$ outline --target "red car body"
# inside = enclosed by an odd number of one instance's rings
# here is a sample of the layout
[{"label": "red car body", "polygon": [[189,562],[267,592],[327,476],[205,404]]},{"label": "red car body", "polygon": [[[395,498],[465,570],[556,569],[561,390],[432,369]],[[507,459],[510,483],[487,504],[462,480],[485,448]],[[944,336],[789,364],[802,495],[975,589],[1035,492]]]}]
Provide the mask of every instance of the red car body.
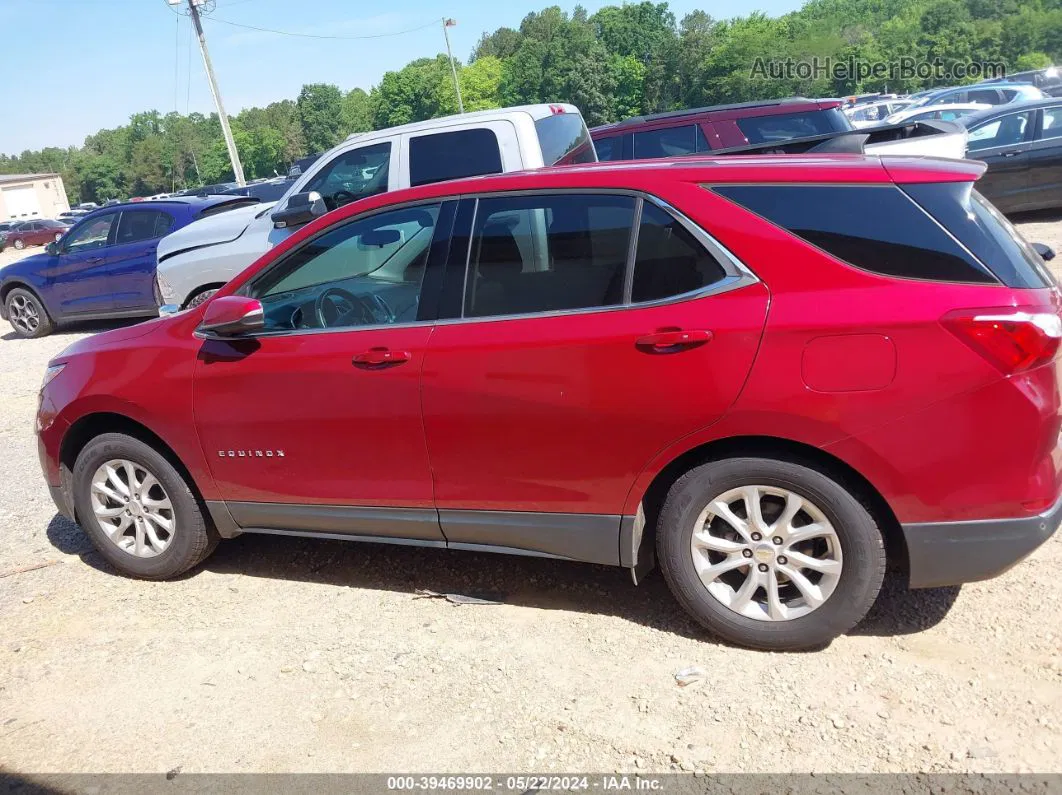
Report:
[{"label": "red car body", "polygon": [[632,118],[590,130],[600,161],[613,161],[687,155],[801,137],[813,136],[852,130],[851,124],[841,110],[840,100],[791,99],[758,101],[683,110]]},{"label": "red car body", "polygon": [[6,233],[5,246],[20,248],[31,245],[44,245],[56,241],[68,230],[69,226],[58,221],[46,220],[33,220],[23,222]]},{"label": "red car body", "polygon": [[544,191],[620,191],[650,197],[688,217],[749,270],[738,288],[687,300],[497,319],[459,317],[399,326],[260,336],[246,342],[205,339],[197,331],[211,305],[78,341],[54,360],[64,368],[42,391],[39,424],[40,460],[60,511],[74,517],[70,475],[80,449],[96,434],[118,430],[149,441],[179,462],[223,538],[248,530],[407,541],[462,548],[499,548],[630,567],[647,562],[639,522],[658,492],[696,462],[739,454],[798,455],[836,471],[872,507],[891,555],[908,566],[914,588],[990,577],[1014,564],[1047,538],[1058,523],[1062,477],[1058,341],[1059,293],[1052,281],[1033,288],[896,278],[855,268],[716,192],[720,185],[912,186],[972,183],[984,164],[957,161],[819,156],[698,159],[563,168],[430,185],[365,199],[328,214],[281,243],[220,291],[215,301],[241,292],[258,274],[344,219],[422,200]]}]

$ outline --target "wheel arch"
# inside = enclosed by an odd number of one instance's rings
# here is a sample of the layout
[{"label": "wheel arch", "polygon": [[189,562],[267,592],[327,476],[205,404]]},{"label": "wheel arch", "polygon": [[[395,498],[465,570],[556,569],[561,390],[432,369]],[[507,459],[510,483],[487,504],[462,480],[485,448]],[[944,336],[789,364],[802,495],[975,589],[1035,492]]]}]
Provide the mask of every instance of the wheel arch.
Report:
[{"label": "wheel arch", "polygon": [[879,490],[863,475],[849,464],[836,456],[815,446],[780,437],[751,435],[730,437],[709,441],[681,453],[664,466],[653,478],[641,497],[645,518],[645,537],[642,542],[641,554],[652,547],[657,518],[669,490],[678,478],[690,470],[705,463],[736,457],[754,456],[785,461],[806,466],[830,477],[855,496],[871,514],[881,531],[890,563],[906,573],[908,565],[908,552],[900,524],[894,512]]},{"label": "wheel arch", "polygon": [[228,282],[212,282],[200,285],[189,291],[181,305],[181,309],[186,309],[194,298],[203,292],[209,290],[220,290]]},{"label": "wheel arch", "polygon": [[[206,516],[210,517],[201,489],[188,468],[170,445],[161,437],[145,425],[125,415],[106,411],[99,411],[83,415],[67,429],[60,444],[59,453],[60,476],[65,493],[72,495],[72,473],[79,454],[92,439],[107,433],[120,433],[136,439],[151,447],[166,459],[184,478]],[[74,501],[71,496],[70,503],[72,508]]]}]

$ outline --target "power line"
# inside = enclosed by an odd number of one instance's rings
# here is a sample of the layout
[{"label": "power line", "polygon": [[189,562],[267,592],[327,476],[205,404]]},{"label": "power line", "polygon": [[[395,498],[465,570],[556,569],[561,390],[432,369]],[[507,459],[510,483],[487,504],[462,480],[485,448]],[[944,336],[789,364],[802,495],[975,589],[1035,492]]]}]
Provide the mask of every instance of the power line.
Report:
[{"label": "power line", "polygon": [[213,16],[206,17],[212,22],[217,22],[228,25],[257,31],[304,38],[336,40],[358,40],[384,38],[402,35],[428,28],[438,24],[436,20],[416,27],[390,33],[375,34],[360,36],[344,36],[309,34],[265,28],[229,21]]}]

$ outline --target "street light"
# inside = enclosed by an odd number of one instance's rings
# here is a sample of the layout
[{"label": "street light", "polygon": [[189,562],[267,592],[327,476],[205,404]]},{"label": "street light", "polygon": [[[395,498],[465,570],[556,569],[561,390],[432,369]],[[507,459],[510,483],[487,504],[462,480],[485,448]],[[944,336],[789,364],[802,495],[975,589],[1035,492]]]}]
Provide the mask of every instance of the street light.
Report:
[{"label": "street light", "polygon": [[455,63],[453,59],[447,28],[457,25],[455,19],[443,17],[442,21],[444,36],[451,67],[453,79],[460,114],[464,112],[463,103]]}]

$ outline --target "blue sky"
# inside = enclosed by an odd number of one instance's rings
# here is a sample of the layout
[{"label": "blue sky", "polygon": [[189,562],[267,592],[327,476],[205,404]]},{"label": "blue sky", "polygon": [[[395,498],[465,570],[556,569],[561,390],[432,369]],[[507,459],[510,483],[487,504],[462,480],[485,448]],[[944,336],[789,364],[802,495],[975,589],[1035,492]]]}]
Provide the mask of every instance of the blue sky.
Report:
[{"label": "blue sky", "polygon": [[[26,149],[80,144],[87,134],[124,123],[132,113],[149,109],[210,112],[213,108],[198,49],[190,37],[190,20],[175,16],[163,0],[0,0],[0,30],[6,31],[0,49],[0,71],[4,76],[0,96],[5,111],[0,117],[0,152],[16,154]],[[203,23],[227,111],[234,114],[242,108],[295,97],[304,83],[329,82],[345,90],[358,86],[368,89],[387,71],[400,68],[412,59],[446,51],[440,25],[402,35],[360,40],[328,40],[291,37],[239,28],[217,20],[315,35],[360,36],[396,33],[448,16],[460,23],[450,31],[455,56],[465,62],[481,34],[504,25],[516,27],[525,14],[551,4],[549,0],[523,0],[519,3],[479,0],[216,0],[216,10]],[[761,10],[775,16],[800,6],[799,0],[757,0],[740,7],[722,0],[676,0],[669,5],[678,17],[698,7],[719,18]],[[603,0],[582,3],[591,12],[608,3]],[[575,2],[559,2],[569,12]]]}]

